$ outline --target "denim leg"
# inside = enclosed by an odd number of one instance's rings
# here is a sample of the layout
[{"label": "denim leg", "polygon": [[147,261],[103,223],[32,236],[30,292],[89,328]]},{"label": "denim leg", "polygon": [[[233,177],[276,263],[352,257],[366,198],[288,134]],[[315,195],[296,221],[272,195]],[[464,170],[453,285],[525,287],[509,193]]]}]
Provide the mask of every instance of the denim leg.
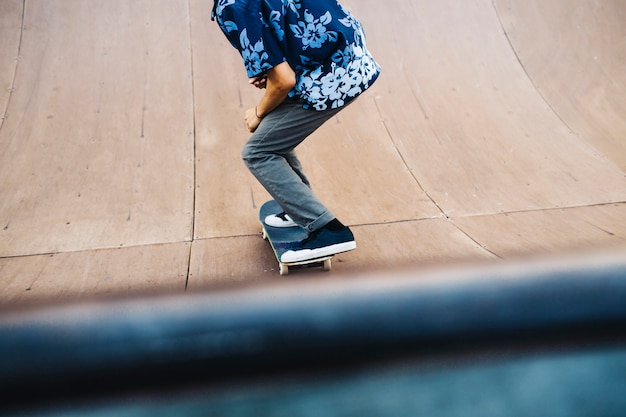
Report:
[{"label": "denim leg", "polygon": [[284,155],[286,160],[292,168],[298,175],[301,179],[304,184],[311,188],[310,183],[303,170],[302,165],[297,156],[295,150],[294,150]]},{"label": "denim leg", "polygon": [[251,172],[269,193],[296,223],[310,232],[317,230],[333,219],[334,215],[324,206],[314,194],[294,150],[300,143],[326,121],[337,113],[339,109],[325,111],[305,110],[299,102],[287,100],[266,116],[244,147],[242,155],[244,161]]}]

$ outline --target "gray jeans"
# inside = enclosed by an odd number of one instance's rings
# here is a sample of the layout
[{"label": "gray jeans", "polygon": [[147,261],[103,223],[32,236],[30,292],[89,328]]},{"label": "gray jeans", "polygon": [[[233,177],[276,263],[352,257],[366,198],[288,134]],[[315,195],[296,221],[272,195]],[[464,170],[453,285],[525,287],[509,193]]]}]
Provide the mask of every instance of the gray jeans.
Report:
[{"label": "gray jeans", "polygon": [[334,216],[318,199],[313,192],[295,152],[297,146],[325,122],[339,112],[342,108],[323,111],[307,110],[302,107],[302,101],[287,99],[266,116],[243,148],[242,157],[251,172],[280,206],[299,225],[311,233],[333,220]]}]

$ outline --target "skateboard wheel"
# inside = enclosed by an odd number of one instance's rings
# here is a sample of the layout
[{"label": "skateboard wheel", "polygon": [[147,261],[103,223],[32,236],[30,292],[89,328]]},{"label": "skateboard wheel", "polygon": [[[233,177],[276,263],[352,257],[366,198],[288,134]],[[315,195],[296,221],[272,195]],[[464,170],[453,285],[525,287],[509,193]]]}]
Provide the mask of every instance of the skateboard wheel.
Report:
[{"label": "skateboard wheel", "polygon": [[332,266],[332,260],[330,259],[328,259],[323,262],[323,270],[326,271],[330,271]]},{"label": "skateboard wheel", "polygon": [[288,275],[289,271],[289,267],[287,265],[283,264],[279,264],[279,269],[281,277],[282,276]]}]

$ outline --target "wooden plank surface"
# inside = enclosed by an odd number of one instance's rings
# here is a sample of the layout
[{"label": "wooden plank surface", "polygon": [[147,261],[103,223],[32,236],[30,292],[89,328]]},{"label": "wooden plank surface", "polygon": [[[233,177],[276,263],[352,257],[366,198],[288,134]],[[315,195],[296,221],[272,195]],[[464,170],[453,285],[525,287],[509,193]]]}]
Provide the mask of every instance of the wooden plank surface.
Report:
[{"label": "wooden plank surface", "polygon": [[19,62],[19,51],[22,20],[23,4],[23,0],[4,0],[0,2],[0,129],[5,120],[8,116],[7,109],[13,86],[17,63]]},{"label": "wooden plank surface", "polygon": [[[332,258],[333,266],[331,272],[324,272],[319,268],[295,272],[286,279],[294,279],[310,277],[322,279],[330,279],[334,276],[344,276],[365,271],[376,271],[384,273],[400,268],[416,267],[425,268],[440,265],[453,265],[465,262],[482,262],[498,260],[498,257],[483,248],[450,222],[444,219],[429,219],[365,226],[352,227],[357,243],[357,249],[351,252],[340,254]],[[194,242],[191,260],[188,290],[196,291],[227,283],[278,279],[278,264],[269,243],[263,240],[260,233],[256,235],[227,238],[199,240]]]},{"label": "wooden plank surface", "polygon": [[210,20],[211,9],[204,0],[190,1],[191,13],[191,28],[194,63],[194,73],[196,124],[196,187],[195,238],[248,234],[253,230],[257,222],[256,211],[268,197],[247,170],[240,158],[241,149],[248,135],[243,119],[244,106],[254,102],[253,88],[245,88],[247,83],[241,59],[219,30],[216,23]]},{"label": "wooden plank surface", "polygon": [[29,302],[55,302],[60,303],[71,299],[105,296],[157,294],[165,292],[172,293],[180,293],[185,292],[190,249],[191,243],[179,243],[151,246],[87,251],[0,259],[0,305],[4,306]]},{"label": "wooden plank surface", "polygon": [[526,74],[504,34],[492,2],[488,0],[454,0],[410,2],[364,0],[349,2],[364,15],[370,44],[385,70],[379,89],[379,105],[391,135],[407,164],[436,203],[449,215],[458,216],[551,208],[623,201],[626,195],[626,184],[623,173],[591,146],[570,130],[546,103]]},{"label": "wooden plank surface", "polygon": [[185,1],[157,0],[129,1],[121,0],[51,0],[26,2],[25,27],[21,50],[21,58],[7,119],[0,131],[0,234],[0,257],[191,240],[193,208],[193,110],[188,8]]},{"label": "wooden plank surface", "polygon": [[561,252],[578,252],[608,250],[617,250],[626,251],[626,203],[605,205],[515,213],[454,219],[454,223],[486,249],[497,254],[504,259],[510,259],[521,256],[549,255]]},{"label": "wooden plank surface", "polygon": [[626,8],[623,0],[584,1],[552,0],[548,1],[536,0],[523,1],[495,0],[495,4],[504,27],[515,51],[532,80],[551,107],[569,127],[604,156],[626,171],[626,45]]},{"label": "wooden plank surface", "polygon": [[218,284],[251,282],[261,280],[270,280],[278,277],[278,264],[269,243],[262,239],[260,232],[256,235],[197,240],[194,242],[190,261],[188,291],[200,291]]}]

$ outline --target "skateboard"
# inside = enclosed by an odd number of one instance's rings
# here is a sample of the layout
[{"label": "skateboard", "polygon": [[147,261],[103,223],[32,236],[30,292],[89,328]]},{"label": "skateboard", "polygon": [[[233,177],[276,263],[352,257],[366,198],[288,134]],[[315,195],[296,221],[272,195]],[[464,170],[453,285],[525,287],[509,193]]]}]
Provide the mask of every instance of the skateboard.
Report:
[{"label": "skateboard", "polygon": [[273,227],[265,224],[264,220],[267,215],[278,214],[283,211],[278,204],[274,200],[270,200],[262,205],[259,211],[259,219],[262,225],[262,235],[264,239],[269,241],[279,264],[279,271],[281,276],[288,275],[290,267],[309,267],[320,266],[326,271],[330,270],[332,265],[331,259],[334,255],[327,256],[298,262],[281,262],[280,257],[287,251],[287,247],[296,242],[300,242],[308,236],[306,232],[299,227],[281,228]]}]

